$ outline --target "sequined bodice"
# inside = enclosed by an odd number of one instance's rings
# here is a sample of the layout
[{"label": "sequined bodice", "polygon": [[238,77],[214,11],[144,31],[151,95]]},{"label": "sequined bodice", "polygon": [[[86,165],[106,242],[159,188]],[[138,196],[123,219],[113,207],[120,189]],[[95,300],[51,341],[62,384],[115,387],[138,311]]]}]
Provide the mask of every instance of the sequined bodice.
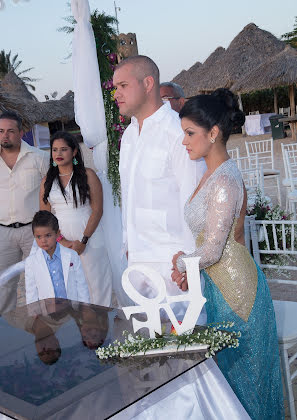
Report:
[{"label": "sequined bodice", "polygon": [[196,241],[196,249],[193,254],[184,255],[178,259],[177,264],[180,271],[185,271],[185,265],[181,259],[200,255],[200,269],[205,269],[222,294],[224,298],[230,306],[243,320],[247,320],[253,306],[257,289],[257,271],[254,261],[245,247],[234,240],[234,233],[237,221],[242,207],[244,194],[242,177],[234,161],[230,159],[221,164],[200,189],[193,199],[189,198],[185,206],[185,218]]}]

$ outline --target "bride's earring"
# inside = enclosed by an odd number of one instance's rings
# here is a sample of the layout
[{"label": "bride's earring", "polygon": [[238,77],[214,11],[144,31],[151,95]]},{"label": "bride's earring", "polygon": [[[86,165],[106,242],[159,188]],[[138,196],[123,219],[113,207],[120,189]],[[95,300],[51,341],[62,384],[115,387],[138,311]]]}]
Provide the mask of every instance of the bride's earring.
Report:
[{"label": "bride's earring", "polygon": [[213,145],[216,141],[216,138],[211,137],[210,140],[210,141]]}]

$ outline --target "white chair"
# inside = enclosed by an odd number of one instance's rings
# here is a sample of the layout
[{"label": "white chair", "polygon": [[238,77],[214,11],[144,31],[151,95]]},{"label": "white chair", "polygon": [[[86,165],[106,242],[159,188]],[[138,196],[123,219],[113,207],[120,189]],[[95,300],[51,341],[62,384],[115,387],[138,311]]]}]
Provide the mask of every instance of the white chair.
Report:
[{"label": "white chair", "polygon": [[[258,190],[260,190],[263,197],[264,197],[264,184],[263,165],[259,165],[258,156],[254,156],[252,157],[242,157],[234,159],[240,171],[247,191],[248,199],[248,205],[249,207],[254,205],[256,197],[258,193]],[[269,198],[267,197],[267,198],[269,202]]]},{"label": "white chair", "polygon": [[297,194],[297,190],[295,181],[297,177],[297,154],[293,151],[286,151],[284,152],[288,173],[288,177],[290,184],[289,191],[287,195],[287,198],[289,207],[289,211],[294,215],[294,219],[296,219],[296,214]]},{"label": "white chair", "polygon": [[[261,256],[266,255],[283,255],[296,260],[297,254],[297,248],[296,244],[297,234],[297,221],[287,221],[285,220],[279,221],[256,220],[251,216],[248,221],[250,225],[250,231],[252,242],[253,255],[256,261],[261,268],[271,268],[291,270],[293,273],[297,273],[297,268],[293,260],[291,265],[282,266],[275,264],[266,264],[261,262]],[[282,369],[286,392],[286,397],[288,401],[291,419],[296,420],[296,414],[292,384],[292,382],[297,376],[297,369],[292,366],[293,362],[297,359],[297,351],[291,356],[289,352],[297,343],[297,302],[283,301],[273,301],[275,311],[278,337]],[[266,279],[270,282],[282,284],[290,284],[297,285],[297,280]],[[266,250],[259,249],[259,232],[261,237],[265,242]]]},{"label": "white chair", "polygon": [[281,114],[285,117],[286,116],[290,116],[290,107],[287,107],[283,108],[279,108],[279,114]]},{"label": "white chair", "polygon": [[227,152],[229,155],[231,159],[236,159],[240,158],[240,156],[239,147],[235,147],[237,148],[227,150]]},{"label": "white chair", "polygon": [[[297,267],[296,263],[297,253],[297,220],[255,220],[254,218],[250,218],[250,225],[252,244],[253,253],[256,263],[263,269],[268,269],[280,271],[283,270],[292,274],[295,278],[295,280],[272,279],[268,279],[269,282],[283,284],[292,284],[297,286]],[[285,265],[270,262],[268,263],[263,262],[263,256],[282,256],[287,259]],[[264,242],[264,249],[260,249],[259,242]]]},{"label": "white chair", "polygon": [[276,180],[277,191],[277,195],[280,206],[281,204],[281,200],[280,177],[280,171],[275,169],[274,163],[273,142],[273,138],[269,139],[250,142],[245,142],[247,154],[248,157],[258,156],[259,164],[263,164],[264,180],[268,179],[272,179]]},{"label": "white chair", "polygon": [[[289,176],[288,168],[287,164],[287,160],[285,156],[285,151],[287,151],[292,152],[297,158],[297,143],[289,143],[287,144],[281,143],[283,161],[285,172],[285,177],[282,181],[283,186],[286,187],[286,209],[288,212],[289,208],[288,193],[290,193],[291,183]],[[297,177],[293,178],[294,186],[296,187],[297,185]]]},{"label": "white chair", "polygon": [[277,330],[281,362],[283,376],[285,385],[286,397],[289,406],[290,416],[292,420],[296,420],[296,410],[294,402],[294,397],[292,383],[297,376],[297,369],[292,368],[292,364],[297,360],[297,352],[290,356],[289,352],[293,347],[297,345],[297,325],[296,321],[297,313],[297,302],[285,301],[273,301],[276,318]]}]

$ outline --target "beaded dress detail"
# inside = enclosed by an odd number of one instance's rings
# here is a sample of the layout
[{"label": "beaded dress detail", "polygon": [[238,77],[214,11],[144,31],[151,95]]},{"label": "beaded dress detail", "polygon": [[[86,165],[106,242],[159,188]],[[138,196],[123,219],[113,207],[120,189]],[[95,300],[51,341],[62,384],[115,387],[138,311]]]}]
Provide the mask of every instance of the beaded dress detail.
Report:
[{"label": "beaded dress detail", "polygon": [[180,272],[185,272],[185,265],[182,259],[197,256],[201,257],[199,265],[204,275],[205,283],[204,295],[207,299],[206,306],[208,323],[227,321],[235,322],[233,329],[242,331],[238,349],[225,349],[217,355],[219,366],[237,396],[252,419],[263,420],[273,419],[278,420],[284,418],[282,387],[274,309],[265,276],[257,266],[246,248],[234,239],[235,228],[242,208],[244,195],[243,180],[235,162],[230,159],[219,166],[207,180],[195,196],[188,199],[185,206],[185,219],[196,241],[196,249],[192,254],[182,255],[177,259],[177,266]]}]

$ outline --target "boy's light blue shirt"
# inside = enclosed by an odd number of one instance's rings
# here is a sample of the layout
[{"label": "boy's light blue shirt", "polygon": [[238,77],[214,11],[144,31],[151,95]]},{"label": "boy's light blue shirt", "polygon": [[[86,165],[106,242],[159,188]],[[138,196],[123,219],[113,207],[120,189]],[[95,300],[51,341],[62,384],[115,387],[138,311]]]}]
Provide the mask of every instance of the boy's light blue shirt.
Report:
[{"label": "boy's light blue shirt", "polygon": [[65,286],[63,271],[61,257],[60,249],[60,245],[57,243],[55,251],[51,259],[50,255],[46,251],[42,250],[48,269],[50,274],[51,280],[53,285],[56,298],[62,298],[67,299],[67,294]]}]

